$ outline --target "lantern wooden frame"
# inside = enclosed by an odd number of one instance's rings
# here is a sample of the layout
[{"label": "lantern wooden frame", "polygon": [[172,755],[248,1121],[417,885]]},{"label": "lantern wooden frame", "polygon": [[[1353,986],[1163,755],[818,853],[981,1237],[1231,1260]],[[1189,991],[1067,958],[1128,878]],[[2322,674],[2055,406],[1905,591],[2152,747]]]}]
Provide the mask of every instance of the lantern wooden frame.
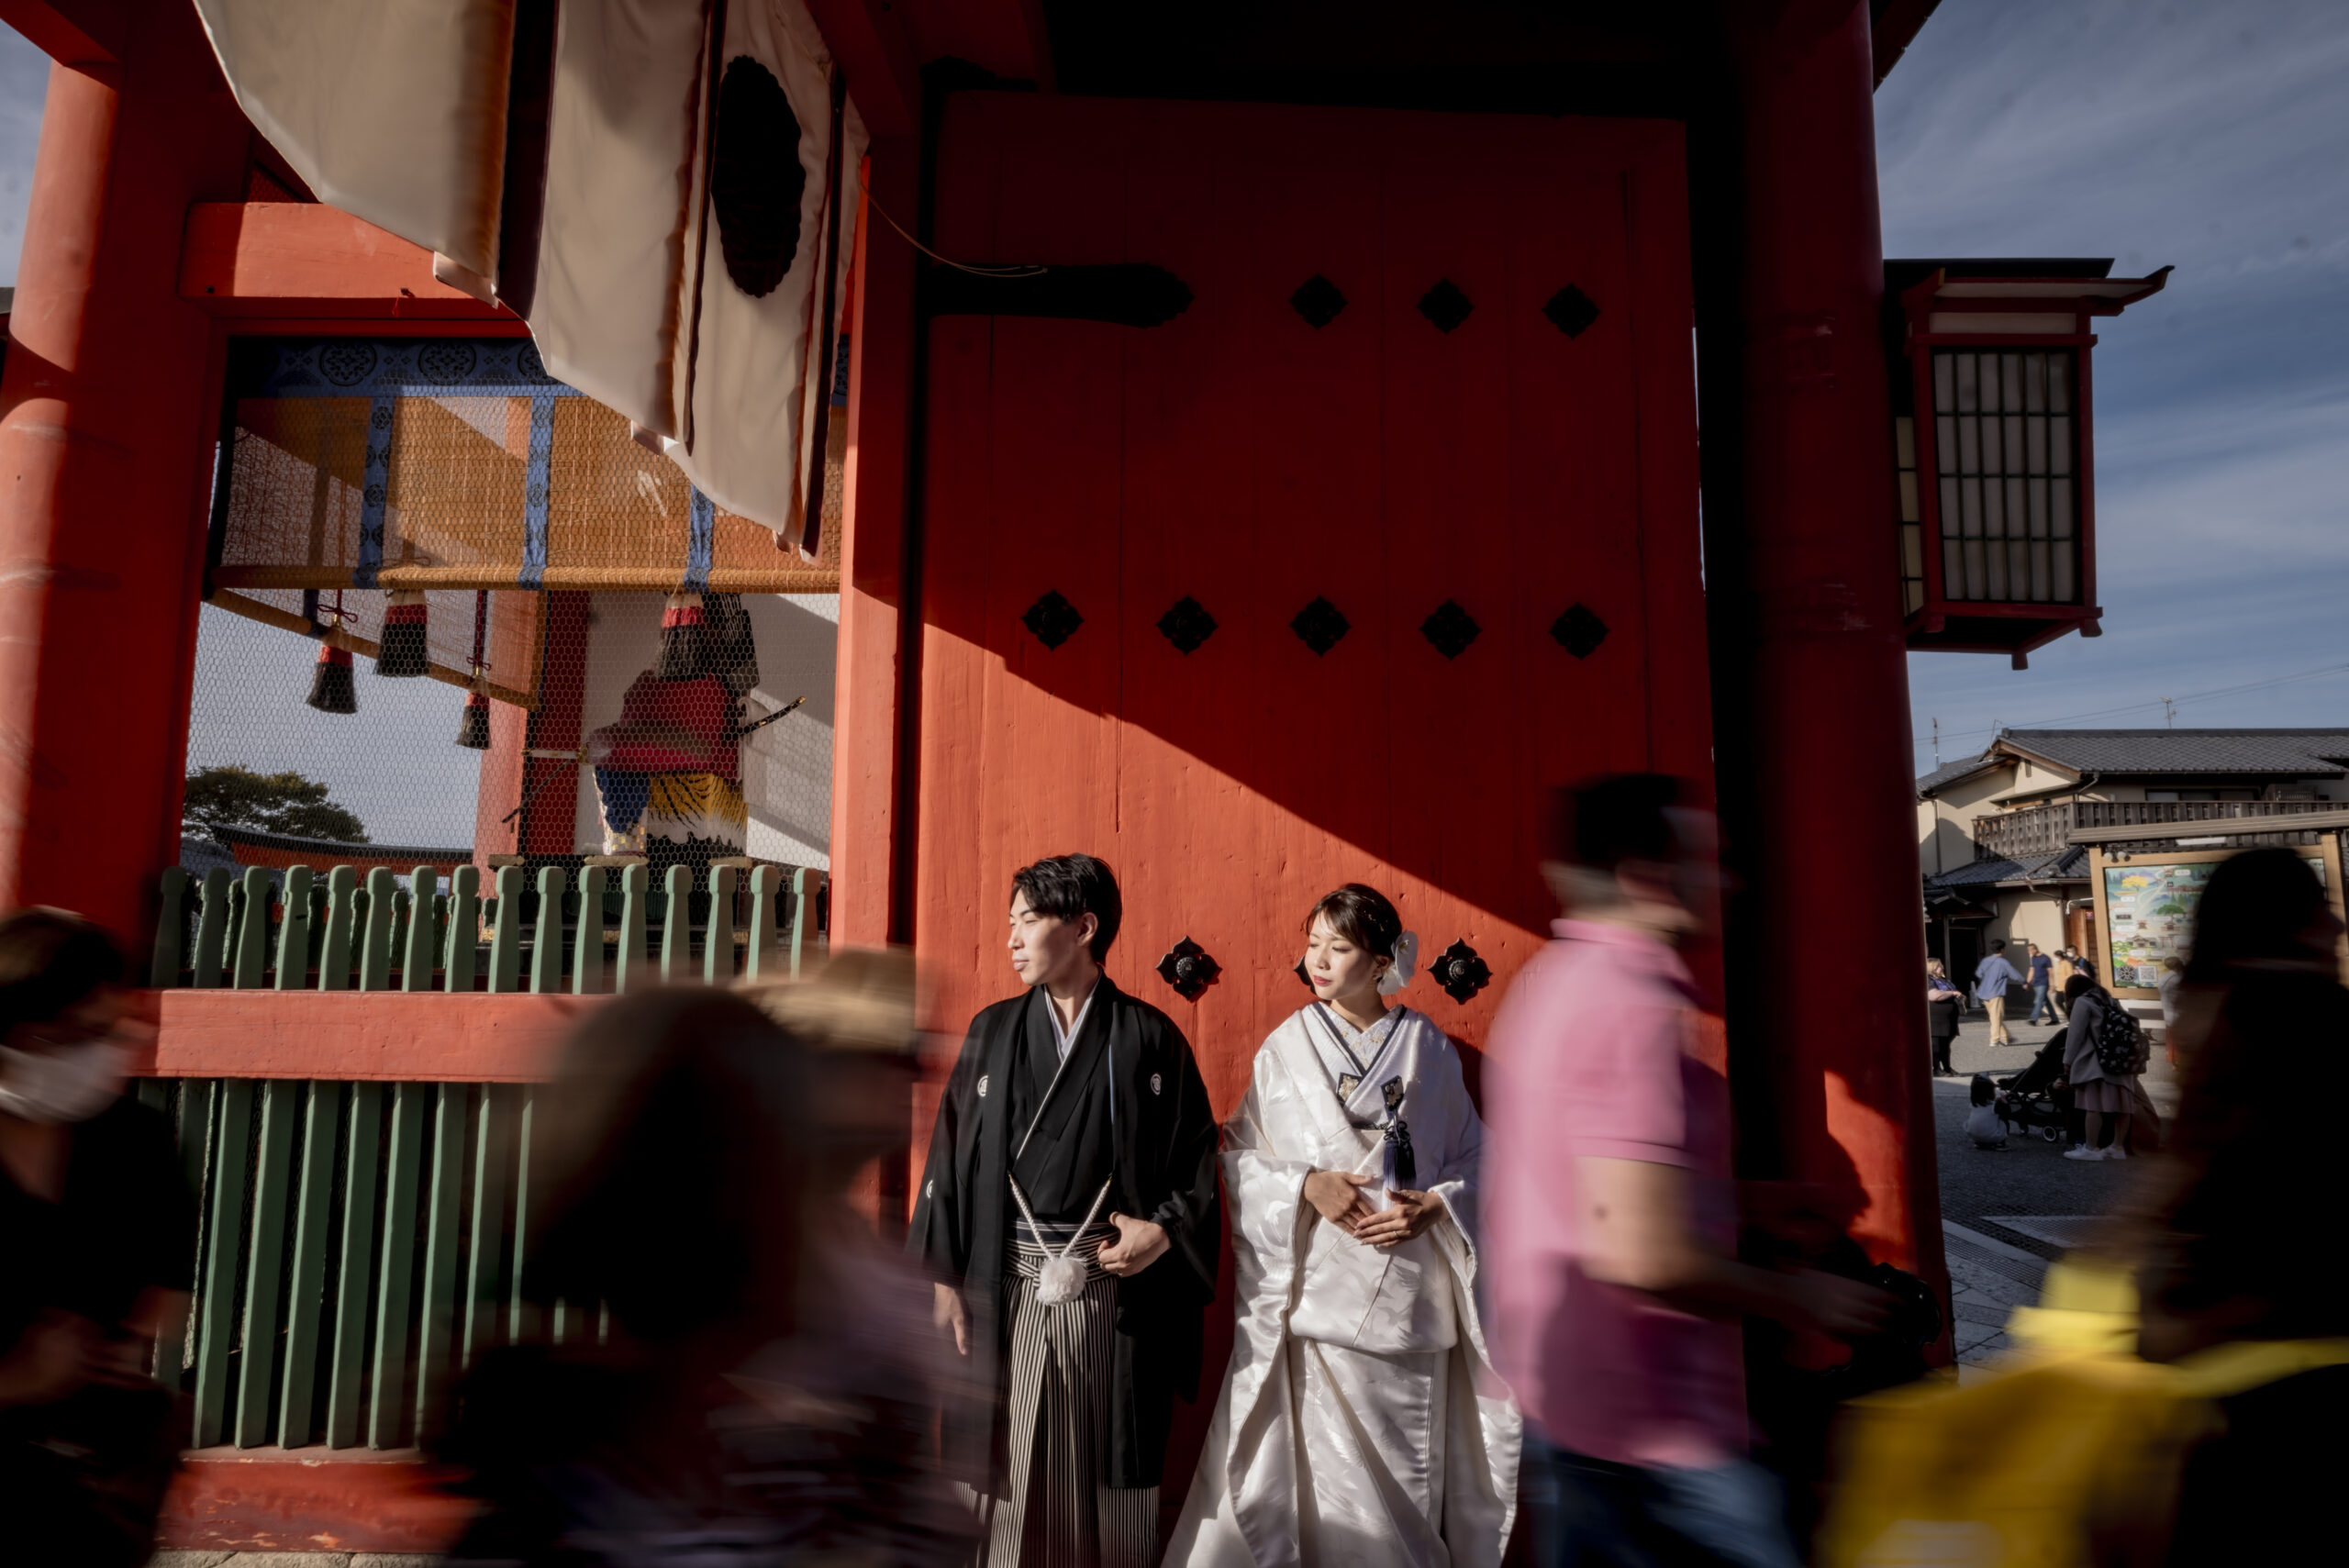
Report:
[{"label": "lantern wooden frame", "polygon": [[[2020,670],[2032,651],[2070,631],[2099,636],[2102,611],[2097,601],[2091,364],[2094,318],[2112,316],[2163,288],[2169,267],[2142,279],[2103,277],[2108,263],[2050,263],[2035,276],[2031,263],[1934,263],[1920,280],[1897,291],[1900,350],[1893,369],[1909,391],[1918,554],[1923,590],[1920,605],[1905,606],[1908,645],[1914,650],[2008,653]],[[1934,381],[1935,353],[1945,350],[2062,353],[2069,356],[2074,571],[2071,595],[2052,598],[1962,597],[1946,580]],[[1903,529],[1910,524],[1906,495],[1895,512]],[[1900,541],[1904,584],[1909,580],[1906,538]]]}]

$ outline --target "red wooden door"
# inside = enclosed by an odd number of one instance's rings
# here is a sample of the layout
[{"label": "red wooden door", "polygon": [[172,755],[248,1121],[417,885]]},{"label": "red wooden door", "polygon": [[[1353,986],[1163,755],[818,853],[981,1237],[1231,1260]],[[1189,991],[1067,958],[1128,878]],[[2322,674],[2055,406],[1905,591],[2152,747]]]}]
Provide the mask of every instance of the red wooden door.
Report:
[{"label": "red wooden door", "polygon": [[[1262,1037],[1308,995],[1292,972],[1312,900],[1341,882],[1365,880],[1395,898],[1427,958],[1464,940],[1492,968],[1492,984],[1464,1004],[1420,978],[1404,997],[1473,1048],[1552,912],[1534,864],[1542,787],[1603,769],[1709,773],[1685,193],[1677,128],[1625,122],[971,95],[951,100],[938,164],[937,249],[962,261],[1158,263],[1186,282],[1195,302],[1163,327],[960,315],[932,321],[923,477],[924,592],[915,929],[942,1029],[1014,988],[1002,944],[1010,872],[1039,855],[1085,849],[1110,862],[1128,902],[1110,974],[1186,1029],[1220,1109],[1236,1101]],[[1219,983],[1187,1003],[1153,972],[1161,954],[1187,936],[1222,965]],[[1083,622],[1049,649],[1021,617],[1047,592],[1065,597]],[[1186,596],[1214,618],[1213,633],[1186,654],[1158,625]],[[1350,629],[1319,654],[1291,627],[1316,599],[1334,605]],[[1440,650],[1421,628],[1448,603],[1475,627],[1472,640]],[[1319,276],[1344,303],[1318,328],[1291,298]]]}]

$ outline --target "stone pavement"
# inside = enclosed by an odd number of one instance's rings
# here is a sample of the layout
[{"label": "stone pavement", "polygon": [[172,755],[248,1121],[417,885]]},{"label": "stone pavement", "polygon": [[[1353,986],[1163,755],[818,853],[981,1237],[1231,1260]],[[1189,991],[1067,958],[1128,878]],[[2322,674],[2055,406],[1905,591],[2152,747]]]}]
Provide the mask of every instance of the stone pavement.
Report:
[{"label": "stone pavement", "polygon": [[[2009,1023],[2015,1046],[1992,1047],[1987,1020],[1977,1013],[1966,1019],[1951,1054],[1955,1074],[1933,1081],[1935,1137],[1946,1254],[1952,1281],[1955,1343],[1963,1378],[2009,1348],[2003,1327],[2013,1307],[2035,1303],[2046,1262],[2060,1255],[2067,1242],[2095,1234],[2096,1221],[2124,1204],[2143,1168],[2137,1162],[2072,1162],[2061,1158],[2066,1144],[2032,1135],[2012,1137],[2005,1151],[1977,1151],[1964,1132],[1972,1074],[1980,1071],[2000,1076],[2021,1071],[2054,1031],[2053,1026]],[[2159,1029],[2155,1025],[2154,1060],[2143,1081],[2149,1095],[2165,1117],[2176,1108],[2176,1079],[2163,1057]]]}]

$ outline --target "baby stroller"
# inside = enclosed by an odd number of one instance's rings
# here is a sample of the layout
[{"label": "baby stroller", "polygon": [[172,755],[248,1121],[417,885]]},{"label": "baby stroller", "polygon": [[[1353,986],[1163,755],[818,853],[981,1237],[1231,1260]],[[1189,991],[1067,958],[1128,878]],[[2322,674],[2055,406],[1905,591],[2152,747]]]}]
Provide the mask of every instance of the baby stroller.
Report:
[{"label": "baby stroller", "polygon": [[2062,1142],[2066,1135],[2070,1096],[2068,1088],[2054,1087],[2063,1074],[2067,1030],[2059,1030],[2043,1044],[2028,1066],[2017,1073],[1990,1080],[2000,1092],[1998,1115],[2009,1129],[2036,1130],[2043,1141]]}]

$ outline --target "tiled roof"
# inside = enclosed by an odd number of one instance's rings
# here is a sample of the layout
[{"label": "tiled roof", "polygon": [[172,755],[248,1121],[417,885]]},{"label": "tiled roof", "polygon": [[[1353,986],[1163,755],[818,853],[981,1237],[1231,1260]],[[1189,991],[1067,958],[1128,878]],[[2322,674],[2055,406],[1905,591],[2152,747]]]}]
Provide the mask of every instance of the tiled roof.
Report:
[{"label": "tiled roof", "polygon": [[2027,856],[2020,860],[1998,858],[1973,862],[1952,872],[1924,878],[1926,887],[1959,888],[2027,884],[2086,880],[2088,851],[2084,847],[2075,845],[2054,853]]},{"label": "tiled roof", "polygon": [[1999,740],[2072,769],[2097,773],[2152,773],[2272,774],[2301,777],[2341,776],[2349,767],[2349,732],[2339,729],[2143,729],[2008,730]]},{"label": "tiled roof", "polygon": [[2299,778],[2339,777],[2349,773],[2349,731],[2335,729],[2199,729],[2135,728],[2005,730],[1982,755],[1945,765],[1916,780],[1920,798],[1974,773],[2006,748],[2028,752],[2086,775],[2268,775]]},{"label": "tiled roof", "polygon": [[1990,760],[1987,752],[1980,755],[1946,764],[1918,779],[1916,784],[1920,797],[1929,795],[1943,786],[1954,783],[1980,770]]}]

